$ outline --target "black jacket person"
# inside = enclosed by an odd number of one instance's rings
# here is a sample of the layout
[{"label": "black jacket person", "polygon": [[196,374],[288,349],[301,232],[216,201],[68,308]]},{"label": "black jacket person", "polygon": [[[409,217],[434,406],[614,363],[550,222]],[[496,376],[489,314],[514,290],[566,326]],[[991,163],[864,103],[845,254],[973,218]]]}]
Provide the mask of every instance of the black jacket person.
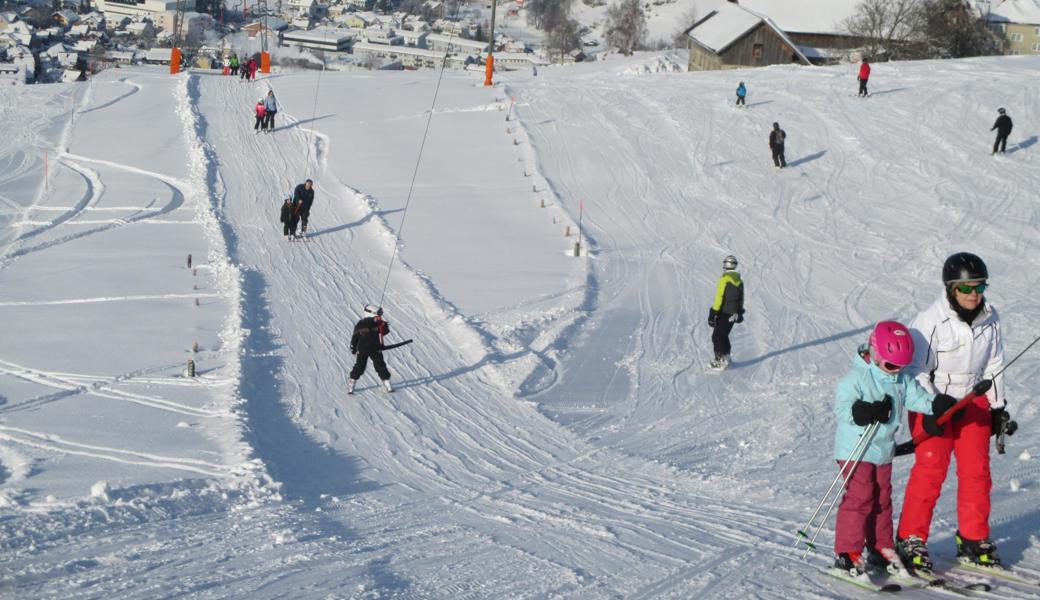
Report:
[{"label": "black jacket person", "polygon": [[1007,139],[1012,131],[1013,125],[1011,118],[1006,113],[1005,108],[998,108],[999,115],[990,131],[997,130],[997,136],[993,148],[993,154],[997,153],[999,148],[999,152],[1004,153],[1006,149],[1006,145]]},{"label": "black jacket person", "polygon": [[382,351],[383,347],[383,339],[389,332],[389,324],[382,317],[383,312],[381,308],[371,305],[366,305],[365,312],[371,315],[360,320],[355,326],[350,345],[351,353],[357,356],[356,362],[350,374],[348,385],[348,393],[353,393],[356,382],[364,372],[370,357],[377,373],[385,388],[388,392],[393,391],[389,380],[391,375],[386,366]]},{"label": "black jacket person", "polygon": [[302,227],[301,232],[306,235],[308,225],[309,213],[314,200],[313,180],[307,179],[304,183],[300,184],[294,189],[293,200],[300,203],[299,215]]},{"label": "black jacket person", "polygon": [[781,129],[778,123],[774,123],[773,128],[769,136],[769,146],[771,150],[775,168],[782,168],[786,167],[785,152],[785,145],[786,135],[785,131]]}]

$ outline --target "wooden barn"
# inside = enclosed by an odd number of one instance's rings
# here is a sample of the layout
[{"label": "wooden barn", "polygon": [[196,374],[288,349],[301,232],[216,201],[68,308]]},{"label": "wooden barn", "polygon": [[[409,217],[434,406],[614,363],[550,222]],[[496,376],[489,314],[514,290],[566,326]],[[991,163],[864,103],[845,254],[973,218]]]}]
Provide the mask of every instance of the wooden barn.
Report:
[{"label": "wooden barn", "polygon": [[689,70],[713,70],[795,63],[806,65],[811,64],[809,59],[803,52],[770,18],[745,8],[733,1],[718,7],[692,26],[687,34],[690,52]]}]

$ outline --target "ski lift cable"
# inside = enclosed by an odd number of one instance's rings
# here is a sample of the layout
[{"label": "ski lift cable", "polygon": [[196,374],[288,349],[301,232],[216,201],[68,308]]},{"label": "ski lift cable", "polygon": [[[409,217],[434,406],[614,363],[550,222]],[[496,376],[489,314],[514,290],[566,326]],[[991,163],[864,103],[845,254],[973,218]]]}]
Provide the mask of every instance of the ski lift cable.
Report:
[{"label": "ski lift cable", "polygon": [[[322,48],[321,65],[321,69],[318,74],[316,84],[312,109],[312,116],[311,120],[312,124],[310,128],[310,138],[307,145],[307,155],[305,165],[309,163],[312,148],[314,144],[315,132],[313,122],[316,118],[316,111],[318,102],[321,78],[326,68],[324,50]],[[326,25],[323,30],[322,42],[322,46],[325,45],[329,27]],[[296,126],[299,127],[299,122]]]},{"label": "ski lift cable", "polygon": [[[387,269],[387,273],[377,306],[382,306],[398,251],[400,239],[408,213],[408,209],[413,196],[414,188],[422,158],[444,73],[450,53],[452,42],[455,36],[456,28],[452,27],[444,54],[427,120],[421,141],[418,154],[409,186],[400,224],[395,235],[392,254]],[[457,2],[452,20],[456,23],[463,2]]]}]

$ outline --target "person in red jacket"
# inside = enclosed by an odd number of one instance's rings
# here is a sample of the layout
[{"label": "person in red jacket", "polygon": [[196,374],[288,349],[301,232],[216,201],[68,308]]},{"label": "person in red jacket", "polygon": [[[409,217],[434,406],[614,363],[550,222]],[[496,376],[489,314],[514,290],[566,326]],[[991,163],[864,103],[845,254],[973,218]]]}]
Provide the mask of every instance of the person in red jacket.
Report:
[{"label": "person in red jacket", "polygon": [[255,80],[255,76],[258,66],[257,60],[255,58],[251,58],[248,62],[248,80]]},{"label": "person in red jacket", "polygon": [[263,98],[260,98],[255,107],[255,111],[256,119],[254,129],[257,134],[264,128],[263,125],[265,121],[266,109],[263,102]]},{"label": "person in red jacket", "polygon": [[869,95],[867,89],[867,84],[870,74],[870,66],[867,59],[863,57],[857,78],[859,82],[859,88],[858,97],[865,97]]}]

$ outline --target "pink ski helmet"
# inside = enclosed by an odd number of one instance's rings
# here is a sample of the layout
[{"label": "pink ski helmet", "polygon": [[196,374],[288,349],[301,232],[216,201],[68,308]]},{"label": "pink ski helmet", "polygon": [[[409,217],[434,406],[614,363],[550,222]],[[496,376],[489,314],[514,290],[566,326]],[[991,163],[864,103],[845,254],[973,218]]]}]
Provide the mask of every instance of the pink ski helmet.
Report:
[{"label": "pink ski helmet", "polygon": [[880,321],[874,328],[869,339],[871,354],[875,362],[886,362],[899,367],[905,367],[912,362],[914,347],[912,338],[908,329],[900,323],[895,321]]}]

